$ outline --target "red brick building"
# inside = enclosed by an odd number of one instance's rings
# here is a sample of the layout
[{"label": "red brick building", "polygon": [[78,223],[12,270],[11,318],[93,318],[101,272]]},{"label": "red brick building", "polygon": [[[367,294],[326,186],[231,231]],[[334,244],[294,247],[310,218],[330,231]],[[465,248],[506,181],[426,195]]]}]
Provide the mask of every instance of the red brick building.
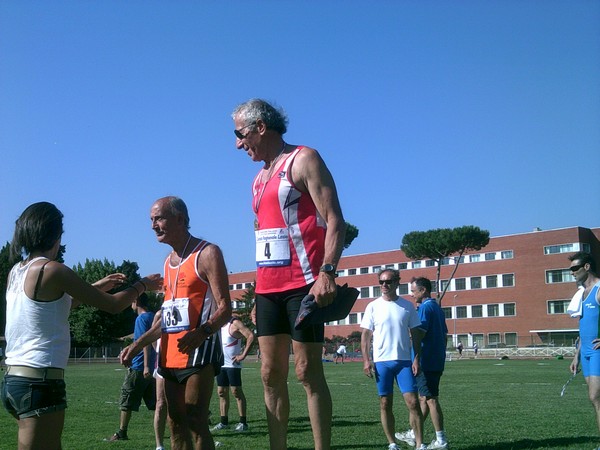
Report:
[{"label": "red brick building", "polygon": [[[442,307],[446,314],[451,344],[461,341],[467,347],[476,342],[482,347],[549,345],[572,345],[577,335],[578,323],[566,313],[567,306],[576,289],[567,258],[578,250],[590,251],[600,264],[600,228],[573,227],[546,231],[538,230],[527,233],[490,238],[489,244],[481,250],[464,255],[442,301]],[[388,251],[342,257],[338,267],[338,284],[346,283],[360,290],[360,295],[349,316],[344,320],[326,324],[325,335],[330,338],[335,335],[346,337],[354,331],[360,331],[359,325],[367,304],[380,295],[377,272],[384,268],[400,269],[401,276],[400,295],[410,298],[408,285],[412,277],[425,276],[435,282],[437,268],[432,260],[410,261],[400,249]],[[239,299],[255,280],[255,271],[229,274],[231,299]],[[441,268],[441,291],[455,267],[455,261],[450,257]]]}]

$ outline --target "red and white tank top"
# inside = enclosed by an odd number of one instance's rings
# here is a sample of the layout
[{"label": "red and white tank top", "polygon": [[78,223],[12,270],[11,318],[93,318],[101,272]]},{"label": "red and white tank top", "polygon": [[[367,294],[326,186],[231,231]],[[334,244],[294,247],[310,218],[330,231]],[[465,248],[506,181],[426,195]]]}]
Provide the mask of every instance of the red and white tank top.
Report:
[{"label": "red and white tank top", "polygon": [[316,280],[324,257],[324,244],[326,232],[326,223],[318,212],[309,194],[299,191],[291,180],[291,167],[296,156],[305,147],[299,146],[278,164],[271,179],[263,182],[260,172],[255,178],[252,186],[253,196],[253,206],[257,219],[255,234],[256,240],[256,257],[257,269],[256,292],[262,294],[281,292],[306,286]]}]

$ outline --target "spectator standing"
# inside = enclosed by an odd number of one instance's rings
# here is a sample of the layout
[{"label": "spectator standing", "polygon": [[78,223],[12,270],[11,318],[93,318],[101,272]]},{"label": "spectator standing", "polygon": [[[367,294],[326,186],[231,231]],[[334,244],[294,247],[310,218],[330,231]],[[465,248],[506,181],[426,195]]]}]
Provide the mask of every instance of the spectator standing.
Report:
[{"label": "spectator standing", "polygon": [[[409,422],[415,433],[415,443],[418,450],[427,449],[423,442],[423,418],[417,394],[416,376],[420,371],[421,338],[423,331],[419,328],[421,324],[417,313],[411,302],[400,297],[396,293],[400,279],[399,271],[392,269],[385,269],[378,274],[382,295],[367,305],[361,324],[361,350],[363,357],[363,372],[369,377],[375,376],[380,402],[380,413],[383,429],[388,441],[388,450],[400,450],[394,439],[395,429],[395,419],[393,411],[393,389],[395,380],[402,393],[409,412]],[[411,358],[411,341],[414,354],[414,359]],[[373,363],[370,359],[371,348],[373,353]]]}]

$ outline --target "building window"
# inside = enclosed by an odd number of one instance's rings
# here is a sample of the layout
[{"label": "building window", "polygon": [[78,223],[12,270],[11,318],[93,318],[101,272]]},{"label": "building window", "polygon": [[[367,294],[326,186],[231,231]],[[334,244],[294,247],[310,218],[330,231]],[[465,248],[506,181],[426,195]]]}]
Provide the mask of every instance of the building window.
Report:
[{"label": "building window", "polygon": [[421,268],[421,261],[416,261],[412,262],[412,268],[414,269]]},{"label": "building window", "polygon": [[[385,269],[395,269],[395,265],[393,264],[386,264],[385,267]],[[404,264],[406,264],[405,262]]]},{"label": "building window", "polygon": [[[460,258],[458,258],[458,263],[461,264],[465,262],[465,256],[460,256]],[[456,262],[456,259],[455,260]]]},{"label": "building window", "polygon": [[379,273],[382,267],[380,266],[372,266],[371,271],[371,273]]},{"label": "building window", "polygon": [[369,287],[361,287],[360,290],[360,297],[363,298],[369,298]]},{"label": "building window", "polygon": [[373,289],[373,297],[376,298],[381,296],[381,290],[380,286],[374,286]]},{"label": "building window", "polygon": [[345,276],[345,270],[337,270],[336,272],[336,276],[339,277]]},{"label": "building window", "polygon": [[232,284],[229,285],[229,290],[234,290],[234,285]]},{"label": "building window", "polygon": [[469,256],[469,261],[472,263],[481,261],[480,260],[480,254],[474,254]]},{"label": "building window", "polygon": [[408,283],[403,283],[399,285],[399,295],[407,295],[409,291]]},{"label": "building window", "polygon": [[353,269],[348,269],[348,275],[356,275],[357,271],[356,268],[351,268]]},{"label": "building window", "polygon": [[575,280],[570,270],[568,269],[558,269],[554,270],[550,270],[546,271],[546,283],[548,284],[555,283],[572,282]]},{"label": "building window", "polygon": [[483,346],[484,342],[484,336],[483,334],[479,334],[473,333],[472,337],[473,341],[473,343],[477,343],[480,348]]},{"label": "building window", "polygon": [[437,285],[437,280],[429,280],[431,281],[432,289],[432,293],[436,293],[438,292]]},{"label": "building window", "polygon": [[513,257],[513,251],[511,250],[507,250],[509,251],[502,251],[501,254],[501,259],[512,259]]},{"label": "building window", "polygon": [[503,274],[502,277],[502,283],[503,287],[509,287],[514,286],[514,274]]},{"label": "building window", "polygon": [[443,291],[445,290],[447,285],[449,284],[449,280],[440,280],[440,290]]},{"label": "building window", "polygon": [[481,277],[471,277],[470,281],[471,287],[471,289],[481,289]]},{"label": "building window", "polygon": [[450,259],[449,257],[445,257],[440,261],[440,265],[449,265],[450,263]]},{"label": "building window", "polygon": [[459,306],[457,307],[456,308],[456,317],[459,318],[467,318],[467,307],[465,306]]},{"label": "building window", "polygon": [[498,333],[489,333],[488,336],[488,345],[496,345],[500,343],[500,334]]},{"label": "building window", "polygon": [[486,276],[486,287],[489,288],[496,288],[497,286],[497,275],[488,275],[490,276]]},{"label": "building window", "polygon": [[515,316],[516,314],[516,304],[514,303],[505,303],[504,306],[504,316]]},{"label": "building window", "polygon": [[466,288],[466,278],[459,278],[455,279],[455,290],[465,290]]},{"label": "building window", "polygon": [[442,307],[443,312],[446,319],[451,319],[452,317],[452,308],[448,307],[444,307],[443,309]]},{"label": "building window", "polygon": [[250,289],[252,287],[252,283],[245,283],[245,285],[244,285],[246,289]]},{"label": "building window", "polygon": [[548,304],[547,310],[548,314],[564,314],[567,312],[567,308],[570,301],[568,300],[550,300],[552,301],[548,301],[547,306]]},{"label": "building window", "polygon": [[349,316],[349,324],[357,324],[358,322],[358,317],[356,313],[351,313]]},{"label": "building window", "polygon": [[495,260],[496,258],[496,254],[495,252],[491,252],[489,253],[485,253],[485,260],[488,261]]},{"label": "building window", "polygon": [[241,283],[237,283],[236,286],[236,290],[244,289],[243,288],[243,284]]},{"label": "building window", "polygon": [[517,333],[513,332],[507,332],[504,334],[505,340],[505,344],[508,346],[516,347],[517,345]]},{"label": "building window", "polygon": [[487,307],[487,316],[490,317],[495,317],[499,316],[499,305],[497,304],[488,304]]},{"label": "building window", "polygon": [[369,268],[367,267],[363,267],[361,268],[360,269],[360,274],[368,274],[369,272]]},{"label": "building window", "polygon": [[[407,269],[408,265],[405,261],[404,263],[400,263],[398,264],[398,268],[399,270],[403,270]],[[387,269],[387,266],[386,267]]]},{"label": "building window", "polygon": [[568,244],[555,245],[545,246],[544,249],[544,253],[545,255],[562,253],[573,252],[575,251],[575,247],[574,244],[570,243]]},{"label": "building window", "polygon": [[435,261],[433,260],[426,260],[425,262],[425,266],[427,267],[431,267],[435,266]]},{"label": "building window", "polygon": [[475,318],[479,318],[483,317],[483,305],[474,305],[471,307],[472,311],[472,317]]}]

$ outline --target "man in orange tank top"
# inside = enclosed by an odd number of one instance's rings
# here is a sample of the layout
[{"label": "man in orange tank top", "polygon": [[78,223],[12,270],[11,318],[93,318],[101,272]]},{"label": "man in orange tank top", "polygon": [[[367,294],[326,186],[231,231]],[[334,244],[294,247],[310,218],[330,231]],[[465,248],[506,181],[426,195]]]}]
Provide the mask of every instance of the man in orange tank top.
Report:
[{"label": "man in orange tank top", "polygon": [[188,212],[185,203],[177,197],[164,197],[154,202],[150,214],[152,228],[159,242],[170,245],[173,249],[165,261],[164,291],[165,296],[161,312],[162,318],[154,323],[152,328],[123,351],[120,358],[123,364],[128,365],[133,357],[145,346],[161,338],[158,371],[165,381],[164,387],[171,431],[171,449],[176,450],[213,450],[215,446],[208,424],[209,406],[214,384],[214,378],[219,372],[223,363],[223,356],[219,330],[231,318],[231,304],[228,285],[228,277],[222,253],[219,247],[190,234]]},{"label": "man in orange tank top", "polygon": [[327,167],[317,151],[308,147],[288,144],[282,139],[287,129],[287,118],[283,112],[263,100],[253,99],[237,107],[233,113],[237,148],[245,151],[253,161],[265,163],[253,182],[253,209],[256,215],[255,226],[257,274],[256,287],[255,320],[261,355],[261,367],[271,450],[287,450],[287,435],[290,404],[287,383],[289,368],[289,346],[293,347],[295,371],[306,392],[315,450],[329,450],[331,445],[331,426],[332,404],[330,392],[324,375],[321,356],[324,337],[324,325],[312,326],[300,331],[293,329],[303,296],[313,294],[320,307],[327,306],[334,300],[336,267],[342,252],[346,228],[333,179]]}]

